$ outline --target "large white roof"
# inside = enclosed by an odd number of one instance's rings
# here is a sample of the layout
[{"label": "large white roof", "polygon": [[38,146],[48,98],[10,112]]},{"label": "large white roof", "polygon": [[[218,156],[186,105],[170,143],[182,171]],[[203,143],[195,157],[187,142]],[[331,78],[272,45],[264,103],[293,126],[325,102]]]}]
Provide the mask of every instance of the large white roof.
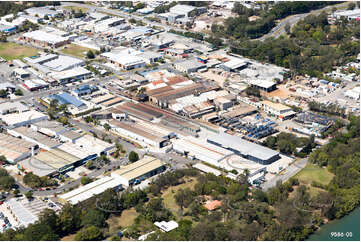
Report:
[{"label": "large white roof", "polygon": [[120,178],[116,177],[114,177],[106,176],[95,181],[64,194],[59,196],[59,198],[63,199],[70,203],[74,205],[78,203],[86,200],[94,196],[102,193],[106,190],[110,188],[114,188],[121,185],[122,183]]},{"label": "large white roof", "polygon": [[30,110],[30,111],[19,113],[15,113],[4,115],[1,118],[4,122],[10,126],[21,122],[28,121],[36,119],[41,118],[47,119],[47,115],[44,114],[34,110]]},{"label": "large white roof", "polygon": [[208,142],[216,143],[221,145],[225,148],[229,148],[233,150],[237,150],[239,152],[243,155],[247,156],[248,155],[255,157],[261,160],[268,160],[273,157],[280,154],[278,152],[271,149],[245,140],[238,136],[230,135],[226,133],[219,133],[219,134],[211,136],[207,138]]},{"label": "large white roof", "polygon": [[68,38],[59,36],[55,34],[48,33],[40,30],[35,30],[37,31],[28,32],[23,34],[24,37],[29,38],[40,41],[48,42],[49,43],[54,44],[66,41],[68,40]]}]

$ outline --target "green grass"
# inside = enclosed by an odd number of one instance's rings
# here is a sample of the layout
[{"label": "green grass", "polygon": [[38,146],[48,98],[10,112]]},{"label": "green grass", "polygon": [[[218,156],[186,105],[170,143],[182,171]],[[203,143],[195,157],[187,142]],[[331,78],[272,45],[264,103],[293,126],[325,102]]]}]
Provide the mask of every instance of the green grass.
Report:
[{"label": "green grass", "polygon": [[322,168],[316,165],[311,164],[307,164],[305,168],[295,175],[294,177],[300,179],[298,180],[304,184],[311,185],[312,181],[314,181],[324,184],[322,185],[327,185],[332,179],[334,175],[325,168]]},{"label": "green grass", "polygon": [[73,44],[70,44],[66,46],[60,51],[65,54],[74,56],[80,58],[85,58],[86,56],[87,55],[83,53],[85,52],[89,52],[87,51],[92,50],[93,52],[93,54],[96,50],[88,48]]},{"label": "green grass", "polygon": [[6,60],[8,61],[11,60],[18,59],[22,59],[26,57],[34,56],[38,54],[38,50],[37,49],[21,45],[11,42],[7,42],[5,43],[0,43],[0,56]]},{"label": "green grass", "polygon": [[70,6],[65,6],[64,8],[71,11],[72,10],[76,11],[74,12],[79,12],[80,10],[84,13],[88,11],[88,8],[84,7]]},{"label": "green grass", "polygon": [[[179,189],[184,189],[188,188],[193,189],[197,182],[198,181],[194,178],[193,177],[191,182],[190,179],[187,179],[186,182],[177,186],[174,186],[170,187],[163,192],[162,196],[165,208],[168,208],[178,219],[180,207],[177,205],[174,197],[176,193]],[[185,208],[183,213],[187,210]]]},{"label": "green grass", "polygon": [[125,228],[131,226],[133,223],[135,218],[139,215],[135,210],[136,209],[132,208],[130,209],[124,210],[121,215],[122,216],[112,216],[106,221],[109,226],[109,231],[112,232],[112,231],[115,232],[119,230],[119,228]]}]

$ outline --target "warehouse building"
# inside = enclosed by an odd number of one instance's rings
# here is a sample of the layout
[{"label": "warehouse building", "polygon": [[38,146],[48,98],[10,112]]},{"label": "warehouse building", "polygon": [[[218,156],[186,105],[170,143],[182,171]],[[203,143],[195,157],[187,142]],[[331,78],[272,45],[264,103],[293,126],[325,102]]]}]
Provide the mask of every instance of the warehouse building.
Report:
[{"label": "warehouse building", "polygon": [[78,67],[85,65],[85,61],[74,57],[62,55],[58,55],[56,59],[50,60],[42,64],[45,67],[52,71],[59,71],[57,72],[68,70],[73,68]]},{"label": "warehouse building", "polygon": [[207,138],[208,143],[225,148],[245,158],[256,162],[265,165],[269,164],[281,158],[279,152],[273,150],[263,146],[247,141],[238,136],[230,135],[226,133],[219,133],[219,134],[211,136]]},{"label": "warehouse building", "polygon": [[141,181],[165,171],[166,167],[164,163],[160,160],[153,157],[148,156],[144,156],[143,158],[131,164],[122,167],[118,170],[114,171],[111,175],[113,177],[119,177],[123,185],[127,187]]},{"label": "warehouse building", "polygon": [[118,53],[106,52],[108,53],[103,53],[102,56],[106,57],[111,63],[116,65],[120,67],[125,70],[130,70],[132,69],[145,67],[146,63],[144,59],[140,57],[130,54]]},{"label": "warehouse building", "polygon": [[294,117],[296,113],[292,110],[292,108],[287,106],[280,103],[274,103],[270,101],[264,100],[266,101],[262,101],[262,106],[264,111],[267,113],[274,115],[283,120],[285,120]]},{"label": "warehouse building", "polygon": [[30,111],[18,113],[14,113],[1,116],[2,121],[9,127],[7,128],[12,128],[27,125],[38,122],[43,120],[47,120],[48,116],[44,114],[34,110],[30,110]]},{"label": "warehouse building", "polygon": [[54,94],[48,97],[51,99],[55,99],[58,100],[59,104],[72,105],[77,108],[86,107],[86,104],[82,102],[78,99],[66,92],[58,94]]},{"label": "warehouse building", "polygon": [[19,78],[25,78],[30,77],[30,73],[27,71],[21,68],[17,68],[12,71],[12,75]]},{"label": "warehouse building", "polygon": [[98,195],[102,193],[108,189],[113,189],[117,191],[122,189],[122,181],[118,177],[114,177],[106,176],[95,181],[75,189],[69,192],[59,196],[59,200],[64,203],[68,202],[69,203],[73,205],[75,205],[92,197]]},{"label": "warehouse building", "polygon": [[179,71],[187,73],[187,74],[198,71],[200,69],[208,67],[206,65],[206,64],[201,63],[194,59],[195,60],[186,60],[182,62],[176,63],[174,65],[175,69]]},{"label": "warehouse building", "polygon": [[276,84],[275,82],[267,80],[253,80],[249,82],[252,87],[255,87],[262,91],[269,92],[273,91],[277,89]]},{"label": "warehouse building", "polygon": [[76,163],[79,162],[79,158],[74,155],[62,150],[58,149],[59,148],[55,148],[47,151],[40,152],[36,155],[30,158],[20,162],[20,166],[28,172],[32,172],[36,175],[41,176],[54,176],[60,174],[58,173],[66,172],[76,167]]},{"label": "warehouse building", "polygon": [[176,152],[187,155],[189,157],[195,158],[206,162],[219,167],[219,162],[233,154],[233,152],[221,147],[208,143],[205,141],[189,136],[182,139],[177,139],[172,141],[173,148]]},{"label": "warehouse building", "polygon": [[57,147],[61,145],[61,143],[56,140],[49,137],[33,130],[32,128],[29,128],[22,126],[12,129],[8,129],[8,133],[11,135],[15,137],[19,137],[23,139],[36,144],[41,148],[46,150],[50,150]]},{"label": "warehouse building", "polygon": [[26,11],[29,15],[33,16],[37,16],[41,18],[44,18],[45,16],[52,17],[57,17],[59,14],[60,13],[56,11],[51,9],[50,8],[49,6],[46,6],[42,7],[34,7],[26,9]]},{"label": "warehouse building", "polygon": [[209,173],[214,175],[216,176],[220,176],[222,173],[218,170],[216,169],[201,163],[196,163],[198,164],[194,164],[193,167],[205,173]]},{"label": "warehouse building", "polygon": [[49,87],[49,83],[41,79],[34,79],[30,80],[25,80],[22,85],[30,91],[36,91],[42,89],[48,88]]},{"label": "warehouse building", "polygon": [[92,76],[92,72],[82,67],[76,67],[72,69],[59,72],[54,72],[49,74],[49,76],[57,81],[61,84],[64,84],[69,83],[75,81],[79,81],[87,79],[91,77]]},{"label": "warehouse building", "polygon": [[29,108],[25,105],[20,102],[5,102],[0,104],[0,115],[4,115],[12,113],[20,113],[24,112],[29,111]]},{"label": "warehouse building", "polygon": [[17,198],[12,198],[8,200],[1,206],[4,206],[12,217],[13,218],[8,218],[11,220],[16,222],[17,223],[11,225],[15,228],[24,227],[26,227],[30,225],[30,224],[34,224],[39,218],[40,213],[44,210],[44,209],[49,208],[44,202],[37,198],[33,198],[30,202],[28,199],[22,198],[21,199]]},{"label": "warehouse building", "polygon": [[5,134],[0,133],[0,155],[1,155],[5,156],[6,160],[11,163],[13,164],[30,156],[32,152],[36,147],[36,144],[27,141],[23,139],[16,138]]},{"label": "warehouse building", "polygon": [[168,138],[164,137],[164,135],[156,131],[149,129],[145,129],[145,127],[134,122],[129,122],[114,120],[110,120],[109,123],[110,125],[113,129],[115,131],[120,135],[124,135],[133,139],[140,141],[157,148],[160,148],[166,145]]},{"label": "warehouse building", "polygon": [[58,35],[52,33],[48,33],[44,31],[38,30],[30,32],[28,32],[24,33],[20,38],[20,40],[22,40],[28,43],[36,45],[36,46],[53,48],[57,48],[67,44],[70,43],[69,38],[67,37],[62,37]]}]

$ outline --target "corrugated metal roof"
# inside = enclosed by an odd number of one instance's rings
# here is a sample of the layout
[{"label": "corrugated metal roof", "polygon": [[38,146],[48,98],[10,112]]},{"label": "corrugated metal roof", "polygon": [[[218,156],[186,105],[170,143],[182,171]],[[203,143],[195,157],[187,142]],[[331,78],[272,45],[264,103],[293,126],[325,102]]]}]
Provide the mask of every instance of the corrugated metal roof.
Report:
[{"label": "corrugated metal roof", "polygon": [[219,133],[219,134],[208,137],[207,140],[221,145],[225,148],[230,148],[237,151],[246,156],[249,155],[253,157],[257,158],[261,160],[268,160],[273,157],[279,155],[279,152],[275,151],[271,149],[251,142],[245,140],[240,137],[227,134],[228,133]]}]

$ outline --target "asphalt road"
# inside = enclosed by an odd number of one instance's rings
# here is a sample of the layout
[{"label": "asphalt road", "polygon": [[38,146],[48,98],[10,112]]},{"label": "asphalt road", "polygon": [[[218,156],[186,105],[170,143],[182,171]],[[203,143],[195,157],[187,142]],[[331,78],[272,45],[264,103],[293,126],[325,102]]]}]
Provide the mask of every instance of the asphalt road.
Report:
[{"label": "asphalt road", "polygon": [[331,9],[334,7],[340,8],[345,6],[349,3],[347,2],[343,3],[336,5],[327,6],[321,9],[310,11],[312,12],[301,14],[293,15],[281,20],[278,25],[273,28],[269,33],[259,38],[253,40],[258,40],[263,41],[268,38],[272,38],[270,37],[276,38],[286,33],[285,28],[286,24],[290,25],[291,29],[297,22],[301,20],[307,16],[311,14],[319,14],[323,11],[326,11]]},{"label": "asphalt road", "polygon": [[261,188],[266,191],[271,188],[275,186],[276,186],[277,181],[281,180],[283,182],[282,183],[286,181],[290,178],[296,174],[302,169],[306,166],[308,160],[309,159],[305,158],[295,162],[286,168],[285,169],[280,175],[277,175],[268,181],[267,181],[261,185]]}]

